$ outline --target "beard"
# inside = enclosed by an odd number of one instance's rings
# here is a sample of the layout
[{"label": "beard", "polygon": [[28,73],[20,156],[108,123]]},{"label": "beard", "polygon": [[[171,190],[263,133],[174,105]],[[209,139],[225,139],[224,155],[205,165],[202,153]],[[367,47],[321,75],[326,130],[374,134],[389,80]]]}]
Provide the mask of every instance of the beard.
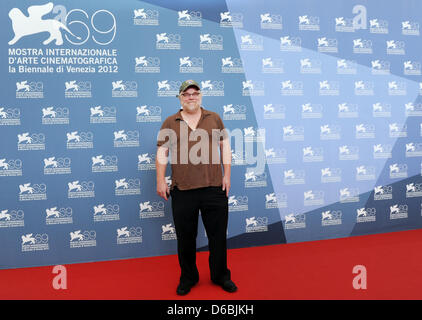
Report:
[{"label": "beard", "polygon": [[182,105],[184,111],[191,112],[195,111],[200,108],[200,103],[199,103],[196,101],[192,102],[187,102]]}]

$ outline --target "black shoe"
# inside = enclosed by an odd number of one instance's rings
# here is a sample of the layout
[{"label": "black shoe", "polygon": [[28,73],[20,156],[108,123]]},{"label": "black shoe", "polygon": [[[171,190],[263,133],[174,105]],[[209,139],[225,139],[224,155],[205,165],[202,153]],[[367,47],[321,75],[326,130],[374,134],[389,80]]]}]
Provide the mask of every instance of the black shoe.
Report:
[{"label": "black shoe", "polygon": [[197,282],[195,282],[195,283],[191,285],[182,283],[179,283],[179,284],[176,291],[177,295],[185,295],[189,293],[191,289]]},{"label": "black shoe", "polygon": [[191,286],[181,284],[180,282],[179,284],[176,291],[177,295],[185,295],[189,293],[191,288]]},{"label": "black shoe", "polygon": [[219,286],[223,287],[221,288],[227,292],[232,293],[236,292],[238,288],[237,287],[234,283],[234,282],[230,280],[226,280]]}]

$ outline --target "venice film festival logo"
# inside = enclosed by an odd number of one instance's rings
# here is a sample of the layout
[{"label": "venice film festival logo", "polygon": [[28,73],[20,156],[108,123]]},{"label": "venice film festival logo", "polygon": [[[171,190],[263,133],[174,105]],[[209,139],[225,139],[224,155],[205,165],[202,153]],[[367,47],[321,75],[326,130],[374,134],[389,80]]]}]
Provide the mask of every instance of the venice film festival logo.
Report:
[{"label": "venice film festival logo", "polygon": [[228,200],[229,208],[229,212],[235,212],[244,211],[248,211],[248,202],[249,200],[247,196],[240,196],[232,195],[234,196],[230,196]]},{"label": "venice film festival logo", "polygon": [[298,16],[298,24],[299,30],[304,31],[319,31],[320,29],[320,21],[319,17],[315,16],[302,15],[304,16]]},{"label": "venice film festival logo", "polygon": [[422,143],[411,142],[406,144],[405,148],[406,150],[405,154],[406,158],[411,157],[418,157],[422,156]]},{"label": "venice film festival logo", "polygon": [[22,98],[26,99],[31,98],[44,98],[43,87],[43,83],[39,81],[38,82],[34,81],[28,82],[27,80],[23,80],[25,81],[16,82],[16,98]]},{"label": "venice film festival logo", "polygon": [[372,46],[372,42],[373,41],[360,38],[356,39],[353,39],[353,53],[358,54],[372,54],[373,52]]},{"label": "venice film festival logo", "polygon": [[340,168],[334,168],[329,167],[325,168],[322,168],[321,171],[321,183],[328,183],[341,182],[342,180],[342,172]]},{"label": "venice film festival logo", "polygon": [[54,41],[56,45],[62,45],[63,41],[61,29],[63,29],[74,37],[76,37],[64,24],[57,20],[51,19],[43,20],[42,17],[53,11],[54,4],[50,2],[44,5],[32,6],[28,8],[29,17],[25,16],[20,9],[14,8],[9,11],[9,17],[12,22],[12,26],[14,33],[14,38],[7,44],[12,45],[19,41],[24,36],[47,32],[49,33],[49,38],[42,43],[46,45],[53,41]]},{"label": "venice film festival logo", "polygon": [[183,11],[178,11],[178,26],[183,27],[202,27],[202,13],[198,11],[194,11],[182,10]]},{"label": "venice film festival logo", "polygon": [[375,180],[376,178],[375,166],[368,166],[363,165],[356,167],[356,177],[355,175],[356,181],[364,181]]},{"label": "venice film festival logo", "polygon": [[358,223],[371,222],[375,222],[376,220],[376,209],[374,208],[359,208],[357,209],[356,210],[356,222]]},{"label": "venice film festival logo", "polygon": [[83,132],[74,131],[66,133],[67,141],[66,148],[69,149],[88,149],[93,148],[93,133],[91,132]]},{"label": "venice film festival logo", "polygon": [[106,107],[100,106],[96,106],[94,107],[90,107],[90,123],[116,123],[116,113],[117,111],[115,107],[111,106],[110,107],[104,106]]},{"label": "venice film festival logo", "polygon": [[339,152],[338,154],[339,156],[339,160],[343,161],[358,160],[359,160],[359,148],[358,146],[348,145],[343,145],[338,148]]},{"label": "venice film festival logo", "polygon": [[321,104],[317,104],[305,103],[306,104],[302,104],[302,110],[301,115],[302,119],[311,119],[322,118],[323,114],[323,108]]},{"label": "venice film festival logo", "polygon": [[338,225],[342,224],[342,211],[340,210],[328,210],[321,213],[321,225],[323,226],[327,226]]},{"label": "venice film festival logo", "polygon": [[265,217],[258,217],[252,216],[254,217],[246,218],[245,221],[246,222],[245,229],[246,233],[259,232],[267,232],[268,230],[268,218],[264,216]]},{"label": "venice film festival logo", "polygon": [[25,183],[20,185],[19,186],[19,201],[23,201],[42,200],[47,200],[47,196],[46,192],[47,186],[43,183],[37,184]]},{"label": "venice film festival logo", "polygon": [[138,73],[160,73],[160,59],[157,57],[151,57],[142,56],[138,57],[135,57],[135,72]]},{"label": "venice film festival logo", "polygon": [[91,82],[89,81],[82,81],[73,80],[69,81],[65,81],[65,98],[90,98],[92,97],[92,93]]},{"label": "venice film festival logo", "polygon": [[355,138],[358,139],[374,139],[375,137],[375,125],[371,124],[364,124],[360,123],[360,124],[355,125]]},{"label": "venice film festival logo", "polygon": [[376,159],[385,159],[392,158],[392,148],[393,148],[391,144],[375,144],[377,145],[373,145],[373,158]]},{"label": "venice film festival logo", "polygon": [[406,185],[406,198],[418,197],[422,197],[422,183],[411,183]]},{"label": "venice film festival logo", "polygon": [[265,194],[265,207],[266,209],[285,208],[287,207],[287,194],[283,193],[268,193],[270,194]]},{"label": "venice film festival logo", "polygon": [[402,34],[404,35],[415,36],[419,36],[419,23],[417,22],[406,20],[408,21],[402,21]]},{"label": "venice film festival logo", "polygon": [[70,174],[71,172],[71,159],[68,157],[59,157],[56,159],[57,158],[54,156],[46,158],[43,159],[44,167],[44,175],[61,174]]},{"label": "venice film festival logo", "polygon": [[319,147],[305,146],[307,147],[302,148],[303,155],[302,160],[304,162],[320,162],[324,161],[324,155],[323,148]]},{"label": "venice film festival logo", "polygon": [[304,206],[308,206],[323,205],[324,203],[324,192],[319,190],[308,190],[304,192]]},{"label": "venice film festival logo", "polygon": [[240,50],[249,51],[262,51],[264,50],[263,43],[263,37],[259,35],[255,35],[247,34],[246,35],[242,35],[241,38]]},{"label": "venice film festival logo", "polygon": [[335,31],[338,32],[354,32],[355,30],[353,19],[351,18],[340,17],[336,17],[335,20]]},{"label": "venice film festival logo", "polygon": [[114,147],[139,147],[139,131],[136,130],[132,131],[118,130],[120,131],[115,131],[113,132],[114,136]]},{"label": "venice film festival logo", "polygon": [[102,204],[94,205],[93,208],[93,220],[94,222],[107,221],[115,221],[120,220],[119,211],[120,213],[120,208],[118,204],[108,204],[106,207],[104,203],[100,203]]},{"label": "venice film festival logo", "polygon": [[264,81],[254,80],[248,80],[246,81],[242,81],[242,96],[264,96],[265,94]]},{"label": "venice film festival logo", "polygon": [[305,184],[305,172],[304,170],[292,169],[288,169],[283,171],[284,177],[283,179],[284,185],[296,185]]},{"label": "venice film festival logo", "polygon": [[284,36],[280,37],[280,51],[287,52],[301,52],[302,50],[301,42],[302,42],[300,37],[292,37],[288,35],[286,36]]},{"label": "venice film festival logo", "polygon": [[128,179],[126,182],[126,178],[121,178],[123,179],[115,180],[115,195],[117,196],[134,195],[138,195],[141,193],[140,186],[140,180],[136,178],[132,179]]},{"label": "venice film festival logo", "polygon": [[232,13],[229,11],[225,11],[227,12],[220,12],[220,27],[227,28],[243,28],[243,15],[240,13]]},{"label": "venice film festival logo", "polygon": [[387,103],[386,103],[377,102],[372,105],[372,114],[374,118],[381,118],[385,117],[386,118],[390,118],[391,116],[391,104]]},{"label": "venice film festival logo", "polygon": [[303,83],[302,81],[290,80],[286,80],[281,82],[281,94],[284,96],[303,96]]},{"label": "venice film festival logo", "polygon": [[269,58],[264,58],[260,61],[262,61],[262,67],[261,71],[262,73],[271,74],[277,74],[284,73],[284,61],[278,58],[268,57]]},{"label": "venice film festival logo", "polygon": [[159,12],[157,10],[153,10],[147,9],[146,11],[143,7],[138,9],[134,9],[133,12],[133,21],[134,25],[139,25],[158,26],[159,24],[159,19],[158,21],[159,16]]},{"label": "venice film festival logo", "polygon": [[206,81],[201,81],[201,88],[203,97],[208,96],[224,96],[224,81],[220,81],[216,80],[215,81],[209,80],[204,80]]},{"label": "venice film festival logo", "polygon": [[320,140],[340,140],[341,138],[341,126],[339,125],[325,124],[320,126]]},{"label": "venice film festival logo", "polygon": [[3,176],[22,176],[22,160],[20,159],[12,159],[2,158],[4,159],[0,159],[0,177]]},{"label": "venice film festival logo", "polygon": [[174,97],[178,95],[179,91],[178,91],[181,84],[181,81],[162,80],[157,82],[157,96],[160,97]]},{"label": "venice film festival logo", "polygon": [[418,117],[422,116],[422,104],[420,103],[415,104],[412,102],[408,102],[410,103],[406,103],[404,107],[405,107],[405,115],[409,117],[410,116],[418,116]]},{"label": "venice film festival logo", "polygon": [[24,225],[24,211],[21,209],[2,209],[4,210],[0,210],[0,228],[17,227],[23,227]]},{"label": "venice film festival logo", "polygon": [[358,188],[347,187],[339,189],[339,199],[340,203],[348,203],[359,202],[359,190]]},{"label": "venice film festival logo", "polygon": [[238,195],[239,196],[234,195],[230,195],[228,200],[229,212],[233,212],[248,211],[248,198],[246,195],[242,196]]},{"label": "venice film festival logo", "polygon": [[139,209],[140,219],[147,218],[154,218],[163,217],[165,216],[164,207],[164,202],[162,201],[156,201],[158,202],[152,201],[146,201],[139,203]]},{"label": "venice film festival logo", "polygon": [[338,43],[337,39],[333,38],[333,39],[325,37],[322,37],[317,39],[317,48],[318,52],[323,53],[338,53]]},{"label": "venice film festival logo", "polygon": [[407,205],[403,205],[395,204],[389,207],[390,211],[390,217],[389,215],[390,220],[397,219],[403,219],[408,217],[408,207]]},{"label": "venice film festival logo", "polygon": [[374,75],[389,75],[390,73],[390,63],[389,61],[381,60],[374,60],[372,61],[371,62],[371,73]]},{"label": "venice film festival logo", "polygon": [[408,60],[408,61],[403,62],[403,74],[406,75],[421,75],[421,63],[417,61],[412,61]]},{"label": "venice film festival logo", "polygon": [[370,30],[369,28],[370,33],[381,34],[387,34],[389,33],[388,26],[388,21],[375,18],[374,19],[370,19]]},{"label": "venice film festival logo", "polygon": [[353,60],[339,59],[337,61],[337,74],[356,74],[357,72],[357,62]]},{"label": "venice film festival logo", "polygon": [[156,170],[155,158],[155,154],[143,153],[138,155],[138,171]]},{"label": "venice film festival logo", "polygon": [[265,149],[265,160],[267,164],[280,164],[287,163],[287,150],[278,148],[270,147],[272,148]]},{"label": "venice film festival logo", "polygon": [[260,23],[261,29],[276,29],[281,30],[283,27],[282,22],[282,18],[280,15],[268,13],[263,13],[265,14],[260,14]]},{"label": "venice film festival logo", "polygon": [[91,157],[92,164],[91,169],[92,172],[117,172],[118,170],[118,160],[117,156],[113,155],[107,155],[105,156],[101,154],[102,155],[98,155]]},{"label": "venice film festival logo", "polygon": [[18,108],[14,108],[0,107],[0,126],[5,125],[21,125],[20,116],[20,109]]},{"label": "venice film festival logo", "polygon": [[305,214],[301,213],[298,214],[290,213],[286,215],[285,214],[284,228],[287,230],[291,229],[295,229],[306,228],[306,218]]},{"label": "venice film festival logo", "polygon": [[200,41],[199,46],[200,50],[215,50],[219,51],[224,49],[223,45],[224,39],[222,35],[206,33],[207,34],[200,34]]},{"label": "venice film festival logo", "polygon": [[228,121],[233,120],[246,120],[246,106],[242,105],[237,105],[229,104],[223,106],[223,119]]},{"label": "venice film festival logo", "polygon": [[402,81],[391,81],[389,82],[388,83],[388,94],[393,96],[394,95],[407,95],[407,89],[406,82]]},{"label": "venice film festival logo", "polygon": [[69,124],[69,112],[69,108],[65,107],[58,107],[51,106],[43,108],[42,109],[42,124],[45,125],[65,124]]},{"label": "venice film festival logo", "polygon": [[21,251],[23,252],[34,251],[38,251],[49,250],[49,246],[48,242],[49,238],[47,234],[43,233],[44,234],[39,234],[29,233],[21,236]]},{"label": "venice film festival logo", "polygon": [[389,165],[389,175],[390,179],[406,178],[408,177],[407,168],[408,168],[406,163],[400,163],[402,164],[396,163],[392,163],[394,164]]},{"label": "venice film festival logo", "polygon": [[92,230],[87,230],[82,233],[82,230],[77,230],[69,233],[70,239],[69,244],[71,249],[72,248],[92,247],[96,246],[96,232]]},{"label": "venice film festival logo", "polygon": [[175,228],[171,223],[164,225],[161,226],[162,232],[161,234],[162,240],[166,241],[169,240],[175,240],[176,238],[176,233]]},{"label": "venice film festival logo", "polygon": [[135,97],[139,96],[137,91],[138,87],[136,81],[127,81],[120,80],[116,81],[112,81],[112,97]]},{"label": "venice film festival logo", "polygon": [[69,224],[73,223],[73,209],[69,207],[65,208],[51,207],[53,208],[48,208],[45,210],[46,216],[46,225],[65,224]]},{"label": "venice film festival logo", "polygon": [[25,132],[25,133],[18,134],[18,141],[17,145],[19,151],[30,150],[45,150],[45,135],[42,133],[34,133],[30,135],[29,136],[29,132]]},{"label": "venice film festival logo", "polygon": [[116,229],[117,235],[117,245],[136,243],[142,243],[142,228],[140,227],[130,227],[128,230],[128,227],[123,227]]},{"label": "venice film festival logo", "polygon": [[300,60],[300,73],[305,74],[320,74],[321,72],[321,64],[322,66],[321,60],[317,59],[305,58],[301,59]]},{"label": "venice film festival logo", "polygon": [[284,119],[285,119],[286,113],[286,109],[285,105],[270,103],[263,105],[263,118],[267,120],[272,120],[279,119],[277,120]]},{"label": "venice film festival logo", "polygon": [[200,57],[193,57],[185,56],[187,57],[183,57],[179,58],[179,72],[182,73],[203,73],[203,59]]},{"label": "venice film festival logo", "polygon": [[247,170],[244,175],[244,186],[245,188],[262,187],[266,187],[267,185],[267,175],[265,172],[258,174],[256,173],[252,170]]},{"label": "venice film festival logo", "polygon": [[405,55],[405,45],[404,41],[392,40],[387,40],[386,43],[386,53],[392,55]]},{"label": "venice film festival logo", "polygon": [[82,198],[91,198],[95,197],[95,189],[94,191],[95,186],[94,182],[90,181],[85,181],[79,182],[79,180],[77,180],[68,183],[68,197],[69,199]]},{"label": "venice film festival logo", "polygon": [[393,187],[391,186],[386,186],[378,185],[380,186],[375,186],[373,193],[374,195],[374,199],[375,201],[382,200],[391,200],[393,197]]},{"label": "venice film festival logo", "polygon": [[[14,45],[24,37],[44,33],[48,33],[49,37],[43,41],[43,45],[47,45],[53,42],[55,45],[60,46],[64,43],[63,38],[72,44],[77,45],[84,44],[91,37],[95,43],[102,45],[106,45],[112,42],[116,34],[116,20],[114,16],[110,11],[102,9],[95,11],[91,17],[82,9],[74,9],[68,12],[63,5],[54,6],[52,2],[42,5],[35,5],[27,7],[28,17],[18,8],[13,8],[9,11],[8,15],[12,23],[12,28],[14,35],[13,39],[8,42],[9,45]],[[74,23],[81,24],[86,31],[85,39],[72,32],[69,28]],[[105,32],[101,30],[102,25],[98,21],[97,15],[102,15],[104,19],[110,19],[114,25]],[[82,12],[91,23],[88,25],[83,21],[73,20],[71,16],[75,16],[75,12]],[[108,34],[108,41],[102,42],[97,39],[94,34],[96,32],[102,34]],[[52,19],[43,19],[44,15],[60,12],[57,16]],[[64,37],[61,31],[65,31]],[[68,38],[68,33],[72,37]]]},{"label": "venice film festival logo", "polygon": [[324,80],[319,82],[319,95],[322,96],[338,96],[340,92],[339,83],[338,81],[332,81]]},{"label": "venice film festival logo", "polygon": [[244,73],[243,63],[241,59],[239,58],[233,58],[230,56],[221,59],[221,64],[222,64],[221,68],[221,72],[224,73]]},{"label": "venice film festival logo", "polygon": [[180,50],[181,48],[181,38],[180,34],[176,34],[158,33],[156,35],[156,49],[159,50]]}]

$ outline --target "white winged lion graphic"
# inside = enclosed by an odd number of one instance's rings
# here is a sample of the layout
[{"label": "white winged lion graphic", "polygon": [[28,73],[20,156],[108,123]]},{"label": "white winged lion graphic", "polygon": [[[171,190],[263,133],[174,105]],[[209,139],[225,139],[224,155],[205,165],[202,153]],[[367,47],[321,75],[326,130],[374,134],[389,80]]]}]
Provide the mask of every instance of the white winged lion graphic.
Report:
[{"label": "white winged lion graphic", "polygon": [[12,26],[14,33],[14,38],[8,42],[9,45],[13,45],[23,37],[28,35],[39,34],[37,33],[47,32],[51,35],[43,43],[45,46],[54,40],[56,45],[63,45],[63,39],[60,29],[63,29],[73,36],[80,40],[81,38],[74,35],[64,24],[57,20],[53,19],[47,19],[43,20],[42,17],[52,11],[54,6],[52,2],[50,2],[44,5],[36,5],[30,6],[27,10],[29,15],[25,16],[20,9],[16,8],[11,9],[8,14],[12,22]]}]

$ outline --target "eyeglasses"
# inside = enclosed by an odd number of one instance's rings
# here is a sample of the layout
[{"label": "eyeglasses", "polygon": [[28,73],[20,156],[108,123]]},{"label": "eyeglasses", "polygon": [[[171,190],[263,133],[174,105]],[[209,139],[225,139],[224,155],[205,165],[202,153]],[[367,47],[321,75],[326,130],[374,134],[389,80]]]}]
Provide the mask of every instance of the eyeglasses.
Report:
[{"label": "eyeglasses", "polygon": [[187,98],[191,97],[198,98],[201,93],[199,92],[195,92],[191,94],[187,93],[182,93],[181,96],[185,97],[183,98]]}]

